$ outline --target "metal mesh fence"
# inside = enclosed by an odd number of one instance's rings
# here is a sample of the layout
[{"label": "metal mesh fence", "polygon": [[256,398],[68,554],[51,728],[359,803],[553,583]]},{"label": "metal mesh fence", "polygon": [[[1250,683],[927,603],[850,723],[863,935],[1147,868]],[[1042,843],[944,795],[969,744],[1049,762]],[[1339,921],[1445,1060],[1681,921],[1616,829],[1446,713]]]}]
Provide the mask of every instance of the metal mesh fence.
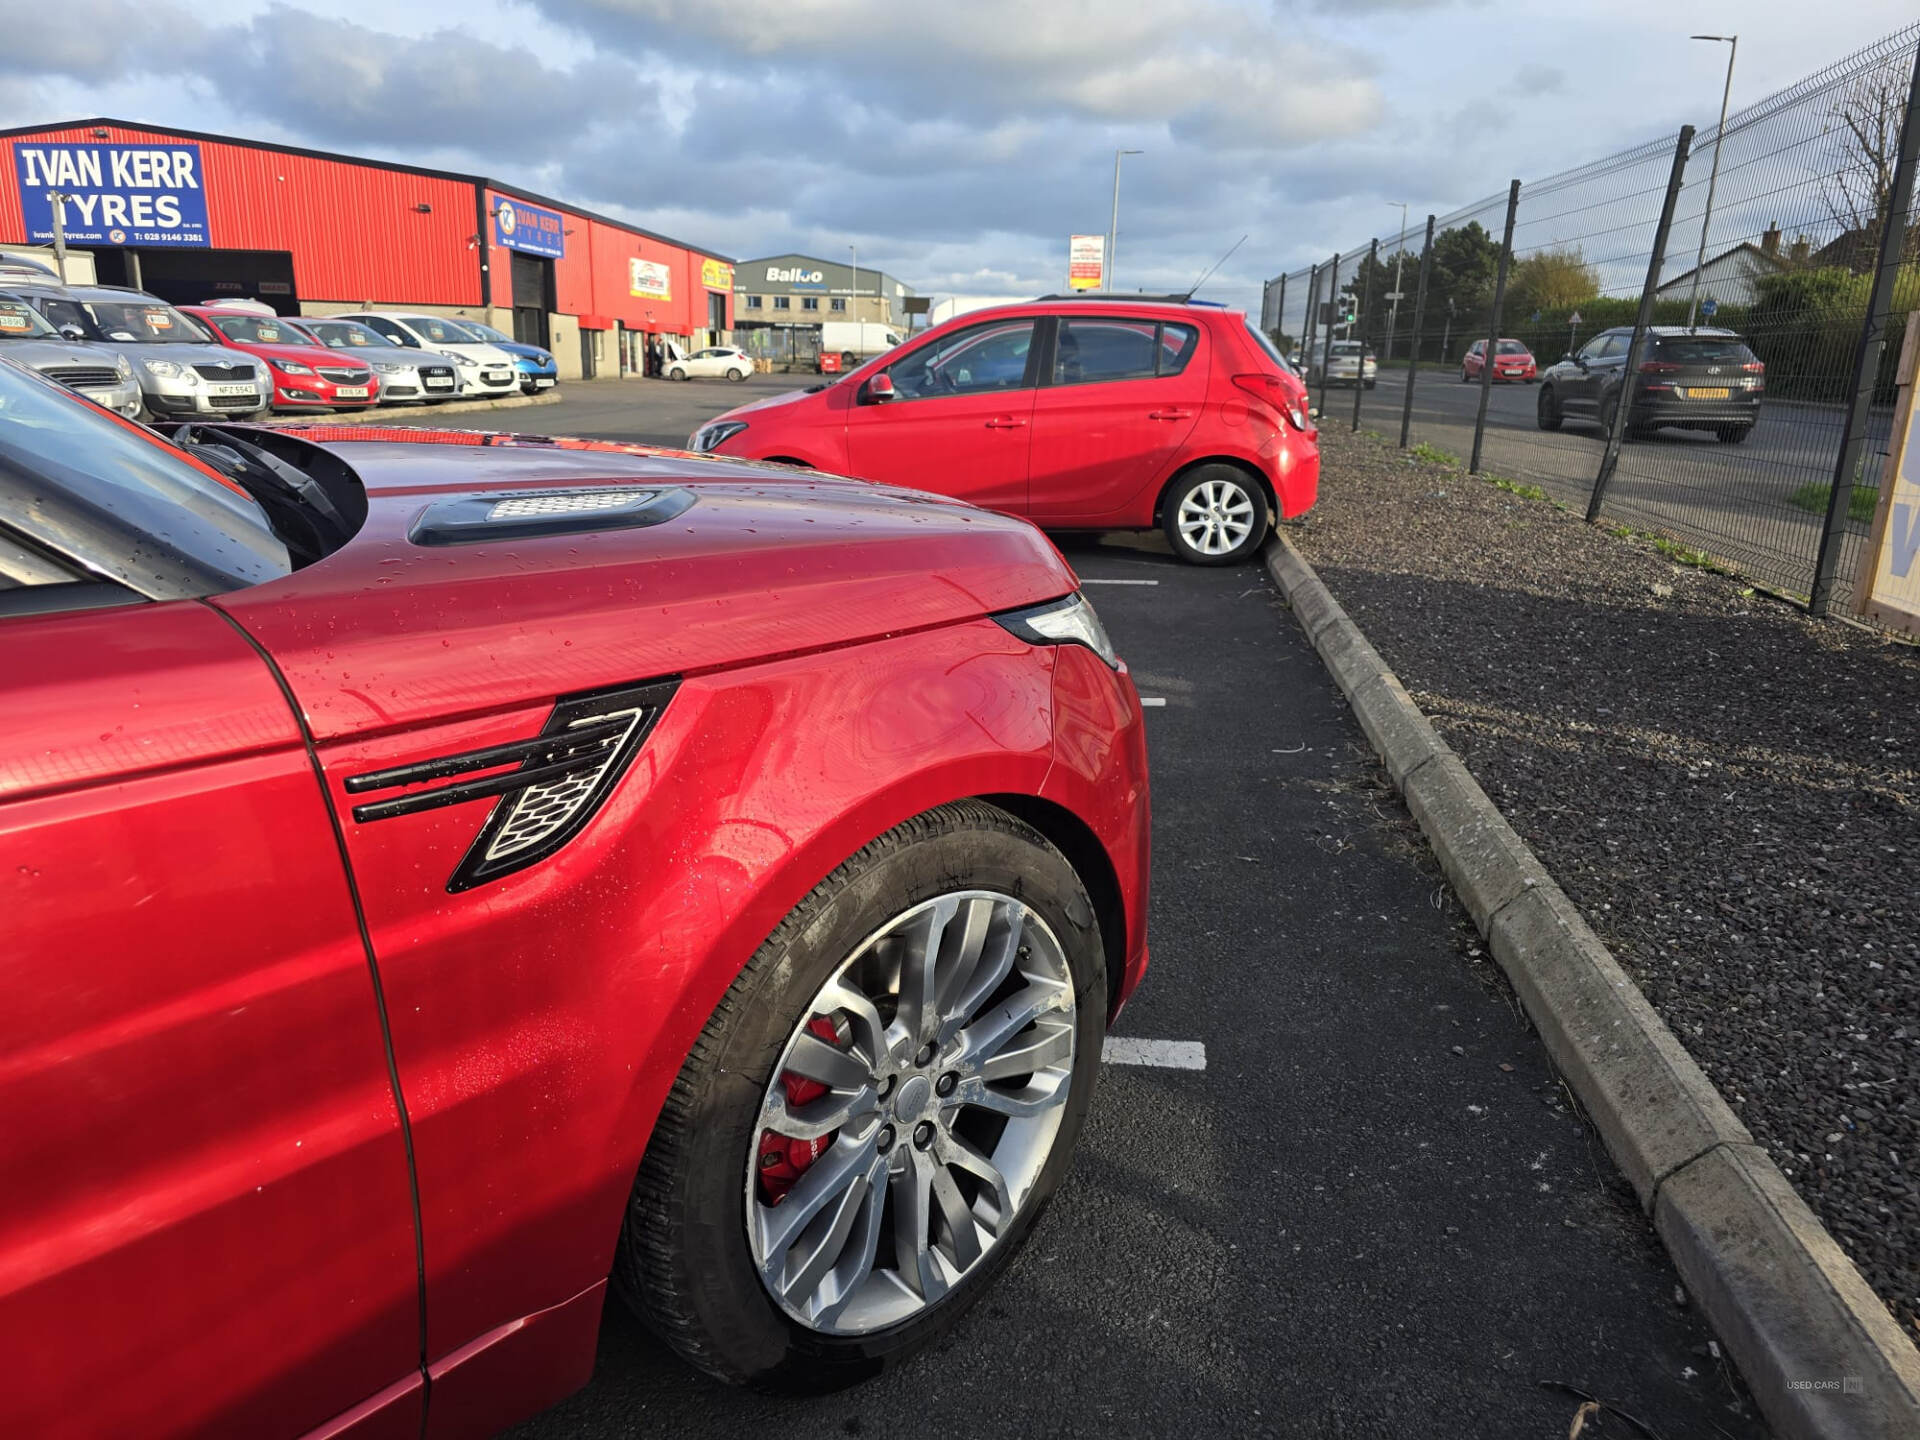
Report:
[{"label": "metal mesh fence", "polygon": [[[1401,252],[1389,234],[1367,274],[1368,240],[1353,245],[1341,260],[1278,277],[1266,287],[1263,322],[1308,376],[1327,425],[1349,420],[1344,365],[1327,366],[1328,341],[1360,341],[1379,361],[1376,387],[1362,398],[1362,423],[1397,438],[1409,384],[1413,390],[1405,439],[1468,460],[1479,431],[1482,472],[1536,485],[1561,502],[1584,509],[1602,466],[1607,424],[1624,401],[1623,443],[1604,495],[1603,518],[1667,536],[1779,591],[1805,596],[1812,590],[1874,277],[1890,223],[1900,259],[1889,324],[1843,519],[1836,528],[1833,603],[1847,607],[1885,465],[1897,353],[1905,313],[1920,306],[1920,237],[1911,202],[1892,216],[1904,121],[1920,45],[1917,23],[1696,135],[1686,156],[1643,349],[1630,374],[1628,353],[1676,153],[1672,137],[1520,186],[1498,333],[1491,332],[1509,196],[1501,192],[1434,220],[1430,255],[1420,225]],[[1490,340],[1495,373],[1481,421],[1481,374]],[[1370,293],[1373,302],[1355,319],[1350,297]]]}]

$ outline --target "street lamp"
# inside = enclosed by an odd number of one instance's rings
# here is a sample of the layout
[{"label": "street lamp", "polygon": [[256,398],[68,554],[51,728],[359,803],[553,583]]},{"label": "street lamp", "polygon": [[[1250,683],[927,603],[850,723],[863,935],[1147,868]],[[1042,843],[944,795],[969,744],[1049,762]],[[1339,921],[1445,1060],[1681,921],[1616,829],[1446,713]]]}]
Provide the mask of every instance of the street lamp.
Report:
[{"label": "street lamp", "polygon": [[[1405,202],[1397,202],[1402,212],[1402,222],[1396,252],[1395,278],[1391,302],[1385,349],[1385,360],[1390,363],[1393,357],[1393,344],[1397,321],[1397,309],[1401,294],[1401,285],[1408,206]],[[1396,203],[1390,201],[1390,209]]]},{"label": "street lamp", "polygon": [[1115,156],[1112,207],[1105,265],[1105,290],[1110,294],[1113,289],[1112,283],[1117,247],[1117,221],[1121,158],[1125,155],[1137,155],[1145,153],[1139,149],[1116,149]]},{"label": "street lamp", "polygon": [[859,318],[857,308],[858,286],[857,245],[850,243],[848,247],[852,258],[852,277],[850,289],[851,293],[849,304],[850,318],[858,322]]},{"label": "street lamp", "polygon": [[1730,44],[1730,48],[1719,125],[1716,134],[1713,159],[1697,258],[1690,292],[1688,328],[1694,328],[1701,276],[1708,242],[1708,234],[1717,185],[1717,177],[1737,48],[1738,36],[1692,35],[1692,40]]}]

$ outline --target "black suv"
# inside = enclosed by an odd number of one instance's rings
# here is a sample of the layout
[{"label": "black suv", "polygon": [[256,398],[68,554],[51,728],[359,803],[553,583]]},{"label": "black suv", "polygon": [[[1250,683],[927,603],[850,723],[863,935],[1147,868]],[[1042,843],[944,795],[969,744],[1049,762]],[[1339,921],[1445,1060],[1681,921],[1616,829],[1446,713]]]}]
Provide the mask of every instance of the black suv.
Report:
[{"label": "black suv", "polygon": [[[1727,330],[1656,326],[1649,329],[1645,353],[1632,385],[1627,434],[1642,434],[1664,426],[1710,431],[1721,441],[1736,444],[1745,440],[1756,422],[1765,387],[1764,366],[1740,336]],[[1597,334],[1578,351],[1542,372],[1536,419],[1541,430],[1560,430],[1563,420],[1594,421],[1604,430],[1610,427],[1622,390],[1632,327],[1617,327]]]}]

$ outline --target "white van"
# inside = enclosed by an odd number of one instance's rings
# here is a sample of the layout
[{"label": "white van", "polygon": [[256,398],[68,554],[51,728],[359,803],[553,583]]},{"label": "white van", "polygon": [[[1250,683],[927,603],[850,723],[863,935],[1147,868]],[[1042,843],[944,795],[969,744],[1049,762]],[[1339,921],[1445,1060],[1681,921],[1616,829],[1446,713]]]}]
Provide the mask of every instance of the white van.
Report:
[{"label": "white van", "polygon": [[849,367],[872,356],[880,354],[900,344],[902,338],[888,326],[877,322],[850,322],[826,321],[821,326],[821,354],[839,353],[844,367]]},{"label": "white van", "polygon": [[455,321],[443,317],[398,310],[382,310],[331,315],[323,318],[358,321],[401,347],[441,353],[454,362],[461,397],[470,399],[518,393],[518,376],[514,358]]}]

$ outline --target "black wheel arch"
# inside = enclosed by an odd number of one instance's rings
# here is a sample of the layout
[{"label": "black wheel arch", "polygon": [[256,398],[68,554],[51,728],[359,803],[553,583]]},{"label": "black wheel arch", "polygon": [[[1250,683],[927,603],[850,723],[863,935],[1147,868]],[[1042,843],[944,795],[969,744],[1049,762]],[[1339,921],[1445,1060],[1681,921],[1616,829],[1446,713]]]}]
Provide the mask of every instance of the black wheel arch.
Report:
[{"label": "black wheel arch", "polygon": [[1064,807],[1040,797],[1020,794],[987,794],[978,798],[1030,825],[1063,854],[1084,885],[1095,910],[1105,954],[1108,988],[1109,1019],[1121,990],[1128,950],[1128,941],[1125,908],[1118,879],[1104,846],[1082,819]]}]

